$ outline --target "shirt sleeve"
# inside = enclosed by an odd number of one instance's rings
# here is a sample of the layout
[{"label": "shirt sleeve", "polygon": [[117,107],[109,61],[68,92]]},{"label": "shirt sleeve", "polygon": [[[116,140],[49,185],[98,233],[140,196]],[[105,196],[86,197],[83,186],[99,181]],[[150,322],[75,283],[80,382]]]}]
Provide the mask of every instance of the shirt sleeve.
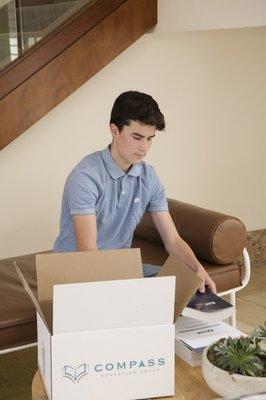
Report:
[{"label": "shirt sleeve", "polygon": [[66,195],[71,215],[76,214],[96,214],[96,204],[99,194],[98,188],[94,178],[87,173],[82,172],[78,172],[70,175],[67,180],[65,187]]},{"label": "shirt sleeve", "polygon": [[151,197],[146,209],[146,211],[150,212],[163,211],[168,211],[168,206],[167,199],[165,193],[164,187],[160,181],[154,169],[153,167],[151,176],[152,186]]}]

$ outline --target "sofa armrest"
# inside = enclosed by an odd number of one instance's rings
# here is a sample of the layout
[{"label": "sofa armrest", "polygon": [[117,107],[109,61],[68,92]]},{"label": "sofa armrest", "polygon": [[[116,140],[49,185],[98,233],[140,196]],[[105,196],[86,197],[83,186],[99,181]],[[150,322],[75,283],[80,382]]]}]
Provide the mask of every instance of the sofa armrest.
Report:
[{"label": "sofa armrest", "polygon": [[[245,246],[247,238],[245,226],[238,218],[213,211],[168,198],[169,211],[172,217],[176,227],[180,235],[190,246],[198,258],[204,259],[212,263],[223,265],[235,262],[238,257],[241,253]],[[163,243],[152,221],[150,214],[147,211],[135,231],[135,236],[158,243]]]}]

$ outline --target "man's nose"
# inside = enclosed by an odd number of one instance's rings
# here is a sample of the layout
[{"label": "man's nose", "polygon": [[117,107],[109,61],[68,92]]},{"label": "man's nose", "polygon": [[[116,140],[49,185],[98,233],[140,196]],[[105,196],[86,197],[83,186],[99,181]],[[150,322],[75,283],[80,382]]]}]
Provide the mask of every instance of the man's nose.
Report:
[{"label": "man's nose", "polygon": [[149,145],[148,141],[143,141],[145,142],[140,143],[139,150],[143,152],[146,152],[148,150],[149,146]]}]

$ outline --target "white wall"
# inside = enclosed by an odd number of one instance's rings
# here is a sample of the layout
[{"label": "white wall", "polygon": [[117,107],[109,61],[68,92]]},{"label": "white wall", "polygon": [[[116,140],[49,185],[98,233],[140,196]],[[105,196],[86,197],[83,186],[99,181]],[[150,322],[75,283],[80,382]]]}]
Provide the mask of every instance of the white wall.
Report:
[{"label": "white wall", "polygon": [[164,33],[169,32],[203,30],[232,28],[253,27],[266,25],[266,0],[158,0],[158,23],[154,32]]},{"label": "white wall", "polygon": [[104,147],[111,141],[108,129],[109,114],[114,100],[123,90],[135,89],[152,94],[157,100],[166,117],[167,127],[166,132],[158,132],[147,160],[153,164],[165,185],[167,196],[237,216],[243,220],[249,231],[266,227],[266,180],[265,176],[266,168],[266,115],[265,111],[266,95],[266,28],[243,29],[164,34],[148,34],[144,36],[40,121],[0,152],[0,180],[1,184],[0,205],[0,258],[52,248],[58,229],[61,197],[64,181],[72,166],[87,153]]}]

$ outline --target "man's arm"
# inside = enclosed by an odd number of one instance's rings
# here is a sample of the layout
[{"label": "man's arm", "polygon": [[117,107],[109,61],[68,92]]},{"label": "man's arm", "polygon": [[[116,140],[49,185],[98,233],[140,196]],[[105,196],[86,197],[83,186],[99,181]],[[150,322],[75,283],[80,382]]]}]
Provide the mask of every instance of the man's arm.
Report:
[{"label": "man's arm", "polygon": [[74,231],[76,236],[77,251],[84,251],[97,250],[97,229],[96,218],[95,214],[78,215],[72,215]]},{"label": "man's arm", "polygon": [[216,288],[215,284],[201,264],[200,264],[192,250],[189,246],[179,235],[177,231],[171,216],[167,210],[162,212],[151,212],[151,215],[157,229],[164,243],[165,248],[168,253],[177,257],[192,269],[203,281],[199,289],[201,292],[205,292],[205,284],[210,288],[212,292],[216,293]]}]

